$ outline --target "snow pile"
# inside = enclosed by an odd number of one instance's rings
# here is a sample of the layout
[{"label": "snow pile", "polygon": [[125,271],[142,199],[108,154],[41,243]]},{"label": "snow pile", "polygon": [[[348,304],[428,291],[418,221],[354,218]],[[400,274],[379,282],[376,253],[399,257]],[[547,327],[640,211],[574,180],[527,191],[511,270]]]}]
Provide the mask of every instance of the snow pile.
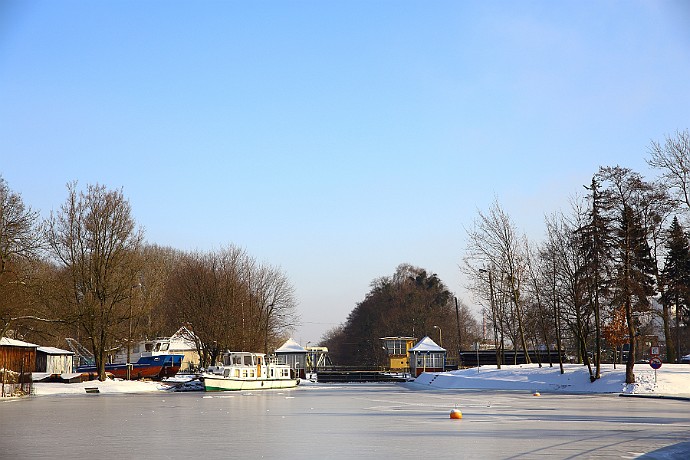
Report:
[{"label": "snow pile", "polygon": [[618,365],[615,370],[611,364],[602,365],[601,378],[591,383],[588,370],[585,366],[573,364],[564,365],[565,374],[560,374],[559,366],[550,367],[546,365],[540,368],[538,364],[502,366],[501,370],[493,366],[485,366],[442,373],[423,373],[412,383],[416,388],[457,389],[522,390],[536,392],[590,393],[615,393],[690,396],[690,365],[665,364],[657,372],[655,384],[654,370],[644,364],[637,364],[635,368],[636,384],[625,385],[625,365]]},{"label": "snow pile", "polygon": [[109,379],[103,382],[96,380],[77,383],[44,383],[38,382],[33,384],[33,394],[38,395],[82,394],[87,394],[86,388],[98,388],[98,392],[106,394],[153,392],[165,390],[169,387],[158,382],[148,381],[131,381],[116,379],[113,380]]}]

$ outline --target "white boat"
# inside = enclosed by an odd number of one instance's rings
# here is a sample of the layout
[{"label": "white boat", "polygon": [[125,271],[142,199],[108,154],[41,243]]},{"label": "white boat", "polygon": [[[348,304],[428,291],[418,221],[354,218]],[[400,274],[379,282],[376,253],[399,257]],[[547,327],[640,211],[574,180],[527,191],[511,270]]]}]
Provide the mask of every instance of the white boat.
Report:
[{"label": "white boat", "polygon": [[211,366],[202,375],[205,391],[227,391],[250,390],[291,388],[299,385],[299,379],[292,368],[286,364],[277,363],[275,359],[268,359],[264,353],[239,352],[227,352],[222,356],[223,364],[219,366]]}]

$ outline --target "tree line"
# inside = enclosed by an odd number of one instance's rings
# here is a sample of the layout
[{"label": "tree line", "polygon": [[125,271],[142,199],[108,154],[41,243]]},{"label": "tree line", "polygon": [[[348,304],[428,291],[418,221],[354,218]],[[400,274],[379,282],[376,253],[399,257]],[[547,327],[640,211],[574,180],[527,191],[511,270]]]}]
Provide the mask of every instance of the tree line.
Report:
[{"label": "tree line", "polygon": [[187,252],[145,243],[143,230],[138,227],[132,215],[131,206],[121,190],[111,190],[98,184],[79,189],[76,181],[67,185],[67,198],[60,208],[45,219],[23,202],[20,194],[12,190],[0,175],[0,335],[63,347],[65,337],[74,338],[92,352],[101,379],[105,379],[105,364],[116,350],[130,347],[141,340],[170,335],[184,325],[191,332],[201,359],[201,366],[208,366],[225,349],[262,350],[267,352],[282,341],[299,320],[292,285],[283,270],[257,261],[242,249],[232,245],[217,251]]},{"label": "tree line", "polygon": [[[571,199],[570,210],[546,215],[544,241],[530,242],[496,200],[487,211],[481,211],[467,232],[468,243],[461,268],[469,280],[469,287],[482,307],[500,367],[506,348],[521,349],[529,362],[529,350],[557,351],[561,359],[567,353],[588,367],[592,381],[600,378],[602,361],[618,361],[626,353],[626,383],[634,383],[633,367],[640,348],[661,329],[667,362],[676,362],[690,349],[690,246],[687,228],[690,211],[690,135],[686,129],[650,145],[647,163],[660,173],[653,181],[621,166],[600,167],[583,191]],[[102,376],[109,354],[140,339],[169,335],[184,324],[193,334],[203,367],[213,362],[223,349],[271,349],[297,323],[293,288],[282,270],[260,263],[236,246],[208,252],[187,252],[146,243],[122,191],[92,184],[80,191],[75,183],[68,184],[65,203],[43,221],[0,176],[0,335],[56,344],[67,336],[89,345]],[[392,275],[375,279],[364,299],[356,305],[343,324],[325,333],[322,341],[338,364],[380,365],[385,361],[381,336],[435,337],[453,355],[486,335],[463,302],[457,300],[435,273],[404,263]]]},{"label": "tree line", "polygon": [[528,349],[557,349],[561,357],[566,352],[588,367],[592,382],[601,377],[601,361],[619,361],[626,347],[626,383],[634,383],[633,368],[642,344],[652,343],[660,329],[667,362],[679,362],[681,355],[689,351],[690,299],[690,255],[687,226],[690,208],[690,135],[686,129],[666,138],[664,143],[651,142],[647,163],[660,174],[655,180],[647,180],[640,173],[621,166],[600,167],[580,194],[571,199],[570,210],[547,215],[545,219],[546,235],[542,242],[533,242],[520,232],[506,211],[495,201],[487,211],[480,211],[472,227],[467,230],[468,242],[462,268],[470,281],[470,288],[483,307],[490,322],[500,367],[501,352],[507,347],[523,350],[529,363]]},{"label": "tree line", "polygon": [[404,336],[420,339],[426,336],[432,337],[439,345],[447,349],[451,357],[457,357],[457,351],[469,347],[480,335],[480,327],[468,307],[454,296],[436,274],[429,273],[425,269],[407,264],[400,264],[392,276],[383,276],[372,281],[370,288],[364,299],[355,306],[344,323],[326,332],[322,338],[321,344],[328,347],[330,355],[334,362],[341,365],[383,366],[386,362],[387,356],[381,337]]}]

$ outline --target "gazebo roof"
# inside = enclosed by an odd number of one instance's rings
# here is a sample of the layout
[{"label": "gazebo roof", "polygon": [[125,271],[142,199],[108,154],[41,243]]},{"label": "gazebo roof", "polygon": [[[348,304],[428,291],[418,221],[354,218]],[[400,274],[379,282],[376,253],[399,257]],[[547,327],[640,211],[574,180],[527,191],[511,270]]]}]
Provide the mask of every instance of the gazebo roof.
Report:
[{"label": "gazebo roof", "polygon": [[416,345],[409,350],[411,352],[446,352],[446,350],[437,344],[430,338],[430,337],[426,336],[419,341]]},{"label": "gazebo roof", "polygon": [[274,351],[277,353],[305,353],[308,351],[300,345],[294,340],[290,338],[279,348]]}]

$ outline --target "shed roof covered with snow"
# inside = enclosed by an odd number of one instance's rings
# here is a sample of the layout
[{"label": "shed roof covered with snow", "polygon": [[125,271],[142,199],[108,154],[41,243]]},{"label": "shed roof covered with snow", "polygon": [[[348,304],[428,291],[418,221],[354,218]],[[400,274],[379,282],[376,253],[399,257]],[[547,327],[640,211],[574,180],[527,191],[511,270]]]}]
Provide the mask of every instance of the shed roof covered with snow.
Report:
[{"label": "shed roof covered with snow", "polygon": [[2,337],[0,340],[0,346],[21,347],[33,348],[37,348],[38,345],[6,337]]},{"label": "shed roof covered with snow", "polygon": [[40,346],[37,349],[38,352],[44,353],[50,355],[74,355],[74,352],[54,347],[50,347]]}]

